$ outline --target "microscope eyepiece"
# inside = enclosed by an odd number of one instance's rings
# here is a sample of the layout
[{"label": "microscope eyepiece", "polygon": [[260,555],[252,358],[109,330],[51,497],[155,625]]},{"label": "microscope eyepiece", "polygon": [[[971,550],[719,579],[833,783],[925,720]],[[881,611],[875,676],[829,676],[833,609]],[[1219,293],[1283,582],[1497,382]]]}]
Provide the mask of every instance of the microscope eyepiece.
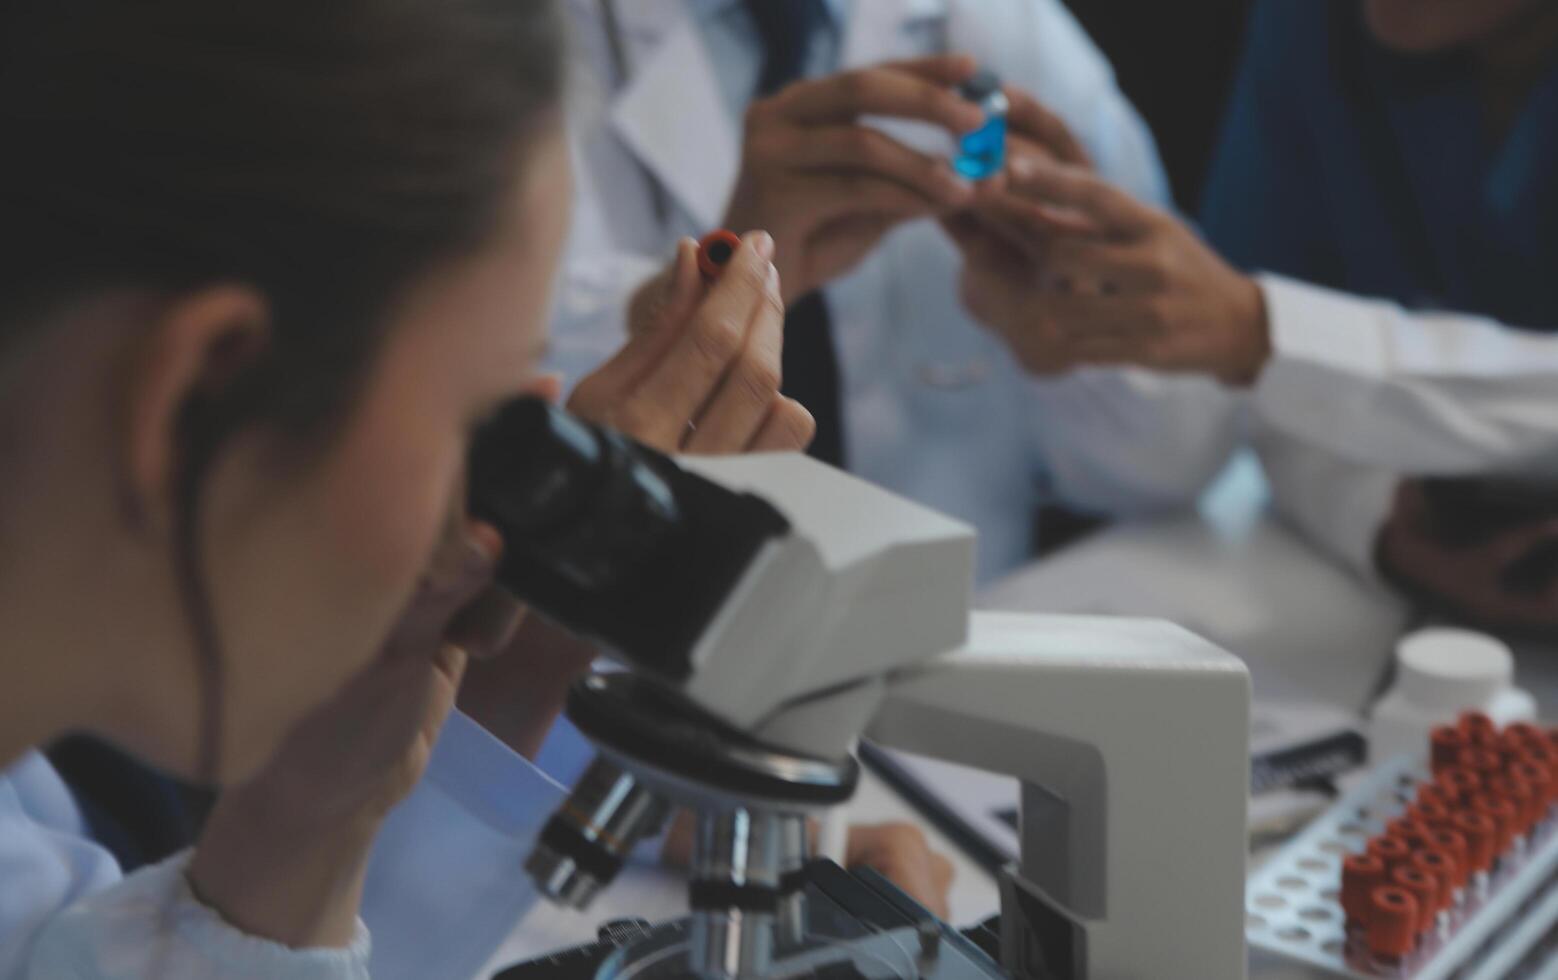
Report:
[{"label": "microscope eyepiece", "polygon": [[470,454],[471,508],[474,515],[496,524],[510,547],[517,544],[580,589],[603,589],[640,567],[675,531],[680,518],[671,488],[622,436],[592,427],[540,400],[524,399],[509,403],[482,430]]},{"label": "microscope eyepiece", "polygon": [[619,434],[585,422],[539,399],[523,398],[506,404],[478,433],[469,452],[469,509],[473,516],[495,525],[505,542],[497,579],[505,588],[575,634],[599,642],[630,663],[673,681],[690,674],[692,651],[703,632],[767,542],[789,533],[789,523],[767,501],[717,485],[681,468],[674,461]]}]

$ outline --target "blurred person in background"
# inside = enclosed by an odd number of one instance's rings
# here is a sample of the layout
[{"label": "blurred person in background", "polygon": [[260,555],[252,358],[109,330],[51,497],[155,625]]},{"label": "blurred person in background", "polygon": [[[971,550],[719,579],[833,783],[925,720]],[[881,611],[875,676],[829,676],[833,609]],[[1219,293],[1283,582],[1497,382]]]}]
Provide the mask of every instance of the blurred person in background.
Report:
[{"label": "blurred person in background", "polygon": [[1040,274],[1022,248],[977,222],[949,235],[939,220],[970,211],[983,191],[952,168],[943,149],[983,123],[983,113],[956,90],[982,67],[1007,82],[1010,159],[1052,155],[1084,165],[1143,200],[1166,204],[1169,195],[1152,137],[1116,86],[1111,67],[1057,0],[571,0],[577,92],[570,113],[580,205],[572,228],[555,321],[552,365],[574,380],[622,344],[624,316],[677,238],[719,227],[763,227],[773,234],[787,305],[782,390],[808,407],[818,423],[813,455],[973,524],[980,531],[978,576],[985,583],[1034,558],[1037,543],[1054,543],[1062,524],[1046,512],[1059,505],[1091,515],[1131,517],[1174,512],[1192,503],[1222,465],[1237,435],[1229,401],[1212,383],[1128,370],[1053,371],[1025,328],[1051,330],[1043,312],[1016,326],[991,308]]},{"label": "blurred person in background", "polygon": [[[1280,508],[1322,546],[1369,574],[1377,570],[1443,611],[1495,629],[1553,634],[1558,625],[1558,523],[1532,501],[1558,472],[1558,278],[1558,12],[1540,0],[1263,0],[1253,12],[1247,50],[1204,205],[1203,240],[1176,218],[1116,190],[1079,168],[1040,163],[1012,177],[1013,194],[991,205],[992,217],[1025,236],[1048,270],[1041,303],[1066,309],[1053,357],[1065,365],[1129,364],[1209,375],[1246,395]],[[1480,483],[1424,481],[1417,477],[1469,475]]]}]

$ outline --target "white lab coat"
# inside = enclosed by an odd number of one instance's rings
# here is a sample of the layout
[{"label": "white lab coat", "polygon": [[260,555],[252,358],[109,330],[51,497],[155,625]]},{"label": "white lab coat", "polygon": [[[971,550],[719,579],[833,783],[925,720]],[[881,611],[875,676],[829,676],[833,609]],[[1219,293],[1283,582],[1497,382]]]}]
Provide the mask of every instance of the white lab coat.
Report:
[{"label": "white lab coat", "polygon": [[[826,289],[839,357],[848,466],[854,473],[974,524],[980,532],[979,575],[985,580],[1027,559],[1036,507],[1052,498],[1098,512],[1133,515],[1180,507],[1194,499],[1239,439],[1237,399],[1203,378],[1167,378],[1134,371],[1088,371],[1040,382],[1025,375],[998,340],[969,317],[958,301],[959,254],[936,224],[924,220],[895,231],[864,263]],[[633,289],[662,266],[676,238],[719,226],[740,165],[740,131],[688,4],[680,0],[634,0],[618,4],[629,78],[617,86],[596,0],[570,0],[575,53],[570,121],[575,152],[577,208],[554,320],[554,365],[574,381],[614,352],[624,340],[623,312]],[[969,51],[1008,80],[1034,93],[1068,122],[1106,176],[1143,199],[1165,202],[1166,187],[1150,134],[1117,88],[1110,67],[1058,0],[854,0],[841,46],[842,67],[856,67],[943,50]],[[670,205],[663,221],[657,213],[653,184]]]},{"label": "white lab coat", "polygon": [[1280,277],[1261,275],[1274,351],[1252,394],[1257,444],[1270,478],[1278,510],[1317,544],[1357,570],[1372,574],[1372,548],[1400,480],[1406,476],[1514,472],[1558,477],[1558,336],[1515,329],[1485,318],[1443,313],[1412,313],[1391,302],[1350,295]]}]

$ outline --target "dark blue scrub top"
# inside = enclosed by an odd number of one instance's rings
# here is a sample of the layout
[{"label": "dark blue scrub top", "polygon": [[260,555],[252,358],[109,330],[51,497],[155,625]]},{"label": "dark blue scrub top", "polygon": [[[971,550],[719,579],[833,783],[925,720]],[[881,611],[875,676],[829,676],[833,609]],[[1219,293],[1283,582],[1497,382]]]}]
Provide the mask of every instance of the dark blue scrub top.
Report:
[{"label": "dark blue scrub top", "polygon": [[1248,269],[1276,272],[1346,291],[1395,300],[1410,307],[1476,313],[1529,329],[1558,330],[1558,49],[1502,142],[1491,137],[1478,101],[1472,63],[1462,54],[1414,58],[1393,54],[1375,43],[1364,28],[1360,0],[1262,0],[1254,11],[1236,89],[1211,176],[1202,218],[1206,236],[1230,260]]}]

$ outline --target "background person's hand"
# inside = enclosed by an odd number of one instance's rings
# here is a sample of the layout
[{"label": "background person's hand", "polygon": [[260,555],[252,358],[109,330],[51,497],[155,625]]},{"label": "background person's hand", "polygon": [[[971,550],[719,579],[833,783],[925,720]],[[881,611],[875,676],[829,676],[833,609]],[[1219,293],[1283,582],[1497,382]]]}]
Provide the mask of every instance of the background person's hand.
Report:
[{"label": "background person's hand", "polygon": [[612,359],[578,383],[566,406],[587,420],[613,427],[661,451],[711,454],[804,449],[814,435],[815,423],[806,408],[781,394],[784,307],[774,257],[774,239],[762,231],[747,234],[715,283],[705,287],[696,271],[696,242],[681,242],[672,269],[642,289],[630,308],[629,340]]},{"label": "background person's hand", "polygon": [[207,823],[188,872],[193,890],[224,917],[247,932],[296,947],[345,945],[352,939],[369,850],[383,818],[419,781],[454,700],[469,656],[488,657],[507,645],[521,615],[520,607],[490,583],[502,543],[494,528],[461,518],[446,535],[408,609],[376,661],[290,733],[275,756],[253,780],[222,793]]},{"label": "background person's hand", "polygon": [[[948,228],[969,255],[963,295],[974,315],[997,331],[1030,370],[1049,372],[1085,365],[1133,365],[1165,371],[1206,373],[1230,384],[1252,384],[1270,355],[1270,339],[1262,295],[1256,283],[1227,264],[1176,217],[1139,202],[1086,169],[1028,156],[1011,161],[1005,193],[984,198],[973,214]],[[1013,249],[1000,253],[968,235],[973,223],[1002,234]]]},{"label": "background person's hand", "polygon": [[[1398,489],[1391,513],[1380,533],[1376,549],[1377,563],[1386,578],[1418,600],[1428,603],[1433,611],[1492,631],[1551,636],[1558,635],[1558,519],[1543,519],[1469,543],[1447,543],[1419,483],[1406,481]],[[1523,576],[1522,566],[1539,574]]]},{"label": "background person's hand", "polygon": [[752,103],[746,117],[741,168],[725,222],[728,228],[767,228],[777,242],[776,260],[787,301],[808,294],[851,269],[868,254],[888,231],[904,221],[933,216],[967,205],[973,196],[972,186],[953,171],[947,161],[915,150],[860,121],[865,116],[895,117],[935,124],[958,136],[980,127],[984,114],[953,89],[978,70],[972,58],[959,55],[941,55],[877,66],[795,83],[771,97]]},{"label": "background person's hand", "polygon": [[923,832],[916,826],[904,823],[850,826],[845,863],[850,869],[868,867],[882,874],[937,917],[945,920],[950,916],[949,895],[955,872],[954,867],[947,857],[931,849]]},{"label": "background person's hand", "polygon": [[976,203],[988,200],[1009,190],[1011,166],[1015,163],[1020,170],[1027,165],[1017,161],[1033,161],[1039,163],[1056,163],[1092,170],[1093,164],[1085,149],[1062,118],[1024,90],[1010,85],[1002,87],[1009,104],[1007,123],[1006,164],[1000,173],[976,185]]},{"label": "background person's hand", "polygon": [[1044,236],[1010,218],[997,204],[1011,191],[1013,171],[1024,172],[1029,166],[1056,163],[1091,169],[1092,162],[1065,122],[1026,92],[1008,85],[1004,90],[1009,103],[1006,164],[1000,173],[976,186],[976,198],[970,207],[941,217],[941,223],[963,257],[959,278],[961,301],[972,316],[1004,337],[1020,363],[1033,375],[1062,373],[1074,366],[1064,343],[1065,337],[1045,306],[1039,287],[1044,275]]}]

